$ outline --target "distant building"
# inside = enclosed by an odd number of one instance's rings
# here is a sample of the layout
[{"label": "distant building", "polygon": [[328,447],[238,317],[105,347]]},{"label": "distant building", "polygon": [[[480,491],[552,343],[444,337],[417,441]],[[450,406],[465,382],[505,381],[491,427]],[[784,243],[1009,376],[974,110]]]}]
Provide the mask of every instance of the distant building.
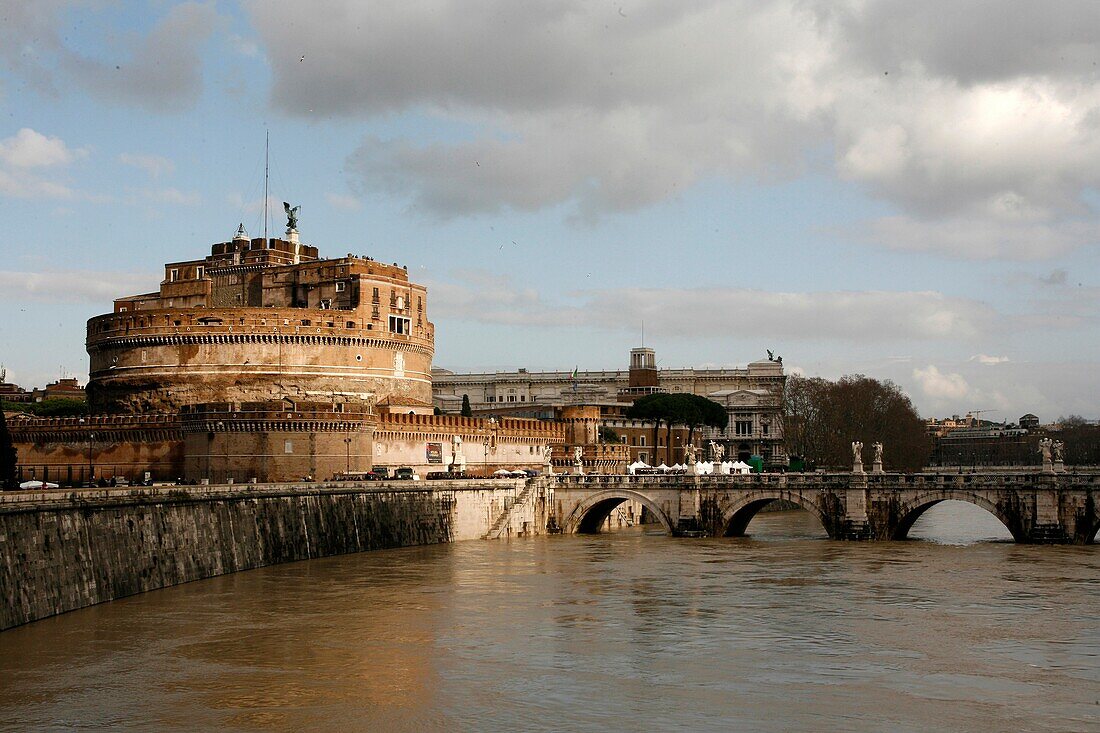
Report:
[{"label": "distant building", "polygon": [[933,438],[942,436],[954,430],[961,428],[977,428],[981,426],[981,421],[976,417],[969,413],[964,418],[954,414],[951,418],[929,418],[926,422],[926,432]]},{"label": "distant building", "polygon": [[32,393],[15,384],[6,381],[6,371],[0,371],[0,401],[16,403],[27,403],[33,401]]},{"label": "distant building", "polygon": [[[749,363],[745,368],[723,369],[657,369],[654,350],[647,348],[632,349],[628,370],[531,372],[525,369],[509,372],[459,374],[443,369],[433,370],[433,402],[444,413],[458,413],[463,395],[468,395],[474,415],[511,415],[550,419],[560,416],[563,407],[574,404],[599,405],[604,425],[627,439],[632,459],[658,463],[670,459],[668,445],[652,446],[652,426],[624,418],[625,409],[638,398],[653,393],[686,393],[704,396],[726,406],[730,421],[726,431],[696,430],[694,441],[700,448],[712,440],[722,444],[731,460],[760,454],[770,466],[786,464],[782,424],[782,397],[786,379],[781,361],[768,359]],[[673,428],[671,462],[682,462],[687,429]],[[666,440],[663,427],[658,440]]]},{"label": "distant building", "polygon": [[930,463],[934,466],[1000,466],[1031,465],[1039,463],[1038,445],[1039,435],[1025,429],[1001,425],[957,428],[935,438]]},{"label": "distant building", "polygon": [[35,388],[32,392],[32,402],[38,402],[51,399],[69,399],[83,401],[86,397],[85,388],[79,384],[76,378],[62,378],[57,381],[48,384],[42,389]]},{"label": "distant building", "polygon": [[1040,420],[1036,415],[1029,413],[1020,417],[1018,421],[1019,427],[1024,429],[1031,430],[1038,429],[1040,425]]}]

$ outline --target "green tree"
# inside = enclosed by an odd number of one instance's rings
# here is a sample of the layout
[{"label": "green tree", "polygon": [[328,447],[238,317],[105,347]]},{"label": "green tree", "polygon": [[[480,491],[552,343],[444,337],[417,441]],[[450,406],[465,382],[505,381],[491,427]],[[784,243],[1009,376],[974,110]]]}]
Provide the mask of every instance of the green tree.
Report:
[{"label": "green tree", "polygon": [[79,416],[88,414],[87,403],[83,400],[67,398],[50,398],[34,405],[33,414],[44,417],[68,417]]},{"label": "green tree", "polygon": [[598,430],[599,441],[607,443],[616,443],[620,442],[620,437],[614,430],[606,426],[600,426]]},{"label": "green tree", "polygon": [[637,400],[626,412],[627,417],[654,421],[654,441],[655,459],[659,460],[657,453],[660,426],[664,424],[666,431],[666,463],[673,464],[671,430],[674,425],[686,425],[689,429],[689,442],[693,439],[694,431],[700,426],[710,426],[724,430],[728,423],[728,414],[720,404],[701,396],[685,393],[647,395]]},{"label": "green tree", "polygon": [[653,434],[654,464],[659,460],[658,451],[660,426],[668,412],[669,404],[667,399],[670,395],[664,394],[650,394],[639,398],[624,412],[627,418],[653,422]]},{"label": "green tree", "polygon": [[5,413],[0,409],[0,489],[16,489],[16,469],[17,453],[7,426]]},{"label": "green tree", "polygon": [[704,426],[714,428],[722,432],[728,425],[728,411],[720,404],[703,396],[692,394],[682,394],[681,412],[676,422],[687,425],[689,429],[688,444],[693,442],[695,429]]},{"label": "green tree", "polygon": [[462,399],[461,412],[461,416],[466,417],[472,417],[473,415],[471,406],[468,394],[463,394]]}]

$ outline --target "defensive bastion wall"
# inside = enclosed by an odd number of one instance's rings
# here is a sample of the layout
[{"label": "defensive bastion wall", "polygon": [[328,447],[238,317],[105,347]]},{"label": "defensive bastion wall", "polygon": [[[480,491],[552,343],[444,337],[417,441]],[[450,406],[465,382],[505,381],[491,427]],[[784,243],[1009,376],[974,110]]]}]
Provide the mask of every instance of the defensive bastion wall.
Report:
[{"label": "defensive bastion wall", "polygon": [[[425,335],[388,333],[383,324],[357,311],[311,310],[288,308],[194,308],[190,309],[164,309],[107,314],[90,319],[87,326],[87,348],[90,358],[89,402],[94,412],[130,413],[172,411],[183,405],[224,401],[264,401],[289,396],[297,400],[318,392],[359,393],[415,399],[430,405],[433,334],[430,324],[418,330]],[[391,312],[424,322],[407,304],[404,309]]]},{"label": "defensive bastion wall", "polygon": [[480,538],[540,533],[546,525],[547,493],[543,481],[487,480],[483,481],[441,481],[411,486],[406,482],[371,484],[338,483],[285,485],[218,486],[0,493],[0,629],[137,593],[267,565],[370,550]]}]

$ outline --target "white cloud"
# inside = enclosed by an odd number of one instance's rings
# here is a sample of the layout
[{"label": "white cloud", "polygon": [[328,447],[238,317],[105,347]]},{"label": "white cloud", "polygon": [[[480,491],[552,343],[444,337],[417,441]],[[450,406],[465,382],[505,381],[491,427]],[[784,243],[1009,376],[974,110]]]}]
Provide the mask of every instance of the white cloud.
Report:
[{"label": "white cloud", "polygon": [[0,270],[0,298],[7,300],[26,300],[100,303],[106,312],[115,298],[128,294],[150,291],[155,289],[160,279],[160,274],[80,271],[28,272]]},{"label": "white cloud", "polygon": [[194,206],[201,203],[201,196],[196,192],[187,192],[174,188],[168,188],[148,189],[140,191],[140,196],[142,200],[152,203],[185,206]]},{"label": "white cloud", "polygon": [[47,136],[29,128],[21,128],[15,135],[0,141],[0,163],[10,167],[24,169],[61,166],[71,163],[75,159],[86,154],[84,150],[71,150],[61,138]]},{"label": "white cloud", "polygon": [[430,142],[367,137],[348,165],[362,189],[410,198],[419,210],[440,217],[568,205],[583,217],[637,208],[670,198],[710,177],[772,179],[800,174],[823,148],[836,150],[835,173],[893,204],[896,216],[867,224],[866,240],[897,249],[915,249],[952,257],[1040,259],[1097,243],[1100,235],[1082,194],[1100,183],[1100,80],[1093,63],[1100,50],[1100,5],[1070,0],[1055,11],[1035,1],[961,5],[947,0],[819,2],[808,0],[589,3],[567,0],[534,8],[504,0],[484,0],[473,12],[466,3],[444,0],[369,8],[352,0],[326,0],[312,4],[248,4],[274,74],[273,103],[289,115],[381,116],[399,112],[427,113],[471,132]]},{"label": "white cloud", "polygon": [[326,200],[333,208],[346,211],[354,211],[359,210],[362,206],[360,200],[353,196],[328,192],[325,195]]},{"label": "white cloud", "polygon": [[971,356],[968,361],[975,362],[985,365],[994,365],[1006,363],[1011,360],[1005,356],[994,356],[983,354],[976,354],[978,355]]},{"label": "white cloud", "polygon": [[202,90],[202,46],[213,31],[221,25],[221,19],[212,3],[185,2],[171,8],[146,36],[126,39],[116,45],[122,52],[115,52],[109,60],[103,61],[84,57],[68,57],[67,71],[87,91],[105,99],[142,107],[151,112],[174,112],[188,109],[196,103]]},{"label": "white cloud", "polygon": [[669,339],[700,333],[728,334],[747,327],[778,339],[826,340],[830,341],[967,340],[987,331],[996,324],[999,315],[982,303],[932,292],[891,292],[883,291],[794,293],[772,292],[744,289],[696,288],[643,289],[619,288],[570,293],[568,304],[547,301],[534,289],[514,286],[512,278],[484,273],[455,273],[463,281],[430,283],[432,310],[440,318],[452,318],[499,324],[595,328],[634,331],[643,319],[648,334]]},{"label": "white cloud", "polygon": [[970,387],[962,375],[955,373],[943,373],[934,365],[929,365],[923,369],[918,368],[913,370],[912,377],[918,384],[924,395],[935,400],[946,400],[959,403],[970,395]]},{"label": "white cloud", "polygon": [[146,154],[121,153],[118,158],[120,163],[142,170],[154,179],[173,173],[176,165],[169,159],[162,156]]},{"label": "white cloud", "polygon": [[22,128],[13,136],[0,140],[0,195],[25,199],[70,199],[83,197],[66,183],[55,179],[57,169],[63,169],[74,161],[87,155],[87,150],[71,148],[60,138],[45,135],[29,128]]},{"label": "white cloud", "polygon": [[76,197],[76,193],[67,185],[43,179],[29,174],[15,175],[0,169],[0,195],[16,198],[31,199],[70,199]]},{"label": "white cloud", "polygon": [[[146,35],[120,31],[97,24],[97,12],[108,4],[107,0],[36,0],[32,2],[7,2],[3,4],[3,21],[0,25],[0,53],[10,70],[29,86],[47,95],[60,96],[68,85],[74,83],[84,91],[98,98],[141,107],[154,112],[171,112],[188,108],[196,102],[202,89],[203,43],[223,23],[213,2],[185,2],[172,6]],[[103,41],[103,51],[92,56],[75,50],[68,44],[71,20],[68,14],[81,15],[78,22],[94,29],[94,35]]]}]

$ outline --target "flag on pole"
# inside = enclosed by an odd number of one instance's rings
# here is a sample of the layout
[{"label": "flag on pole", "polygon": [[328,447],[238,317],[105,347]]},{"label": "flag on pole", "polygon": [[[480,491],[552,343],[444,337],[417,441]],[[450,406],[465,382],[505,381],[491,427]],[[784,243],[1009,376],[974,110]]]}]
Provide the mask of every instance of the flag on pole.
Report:
[{"label": "flag on pole", "polygon": [[578,368],[576,365],[571,374],[571,379],[573,383],[572,387],[574,392],[576,392],[577,386],[577,382],[576,380],[578,372]]}]

